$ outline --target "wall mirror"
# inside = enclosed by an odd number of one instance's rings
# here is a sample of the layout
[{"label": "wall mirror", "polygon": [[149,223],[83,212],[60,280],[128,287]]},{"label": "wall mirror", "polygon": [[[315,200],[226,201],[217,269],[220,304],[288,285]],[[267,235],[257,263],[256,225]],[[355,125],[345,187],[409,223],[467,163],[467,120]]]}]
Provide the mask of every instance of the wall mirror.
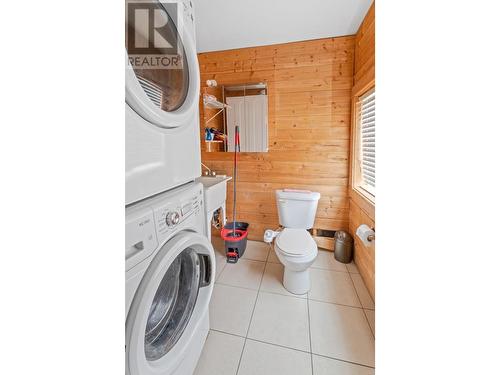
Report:
[{"label": "wall mirror", "polygon": [[205,150],[209,152],[234,152],[235,126],[239,126],[240,136],[240,152],[268,152],[268,92],[267,83],[263,82],[228,85],[219,85],[211,79],[203,90],[203,114]]}]

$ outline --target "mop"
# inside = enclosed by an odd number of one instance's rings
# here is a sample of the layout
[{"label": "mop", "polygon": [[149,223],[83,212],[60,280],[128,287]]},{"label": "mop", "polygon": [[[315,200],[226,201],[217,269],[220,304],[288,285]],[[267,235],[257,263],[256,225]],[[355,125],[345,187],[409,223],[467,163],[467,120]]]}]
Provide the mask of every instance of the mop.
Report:
[{"label": "mop", "polygon": [[240,152],[240,145],[239,126],[235,126],[234,151],[233,180],[233,213],[232,211],[233,221],[225,225],[221,232],[221,237],[225,240],[226,261],[229,263],[236,263],[240,257],[242,257],[246,247],[249,224],[244,222],[236,222],[236,194],[237,172],[237,153]]}]

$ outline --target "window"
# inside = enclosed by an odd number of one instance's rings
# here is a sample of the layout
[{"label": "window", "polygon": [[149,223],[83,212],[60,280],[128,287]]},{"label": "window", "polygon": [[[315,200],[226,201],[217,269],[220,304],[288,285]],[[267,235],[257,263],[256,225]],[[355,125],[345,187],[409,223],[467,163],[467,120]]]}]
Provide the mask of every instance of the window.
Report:
[{"label": "window", "polygon": [[357,98],[356,107],[356,133],[355,137],[356,147],[356,152],[354,176],[354,188],[364,195],[373,199],[375,196],[375,89],[373,88]]}]

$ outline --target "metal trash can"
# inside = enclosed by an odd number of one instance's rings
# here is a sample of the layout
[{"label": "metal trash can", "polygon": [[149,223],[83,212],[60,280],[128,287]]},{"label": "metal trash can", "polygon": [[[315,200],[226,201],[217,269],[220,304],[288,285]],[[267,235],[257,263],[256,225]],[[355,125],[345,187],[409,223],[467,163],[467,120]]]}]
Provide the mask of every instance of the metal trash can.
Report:
[{"label": "metal trash can", "polygon": [[353,250],[353,240],[352,236],[348,233],[344,231],[336,231],[335,236],[334,256],[337,261],[344,263],[350,263],[352,259],[353,253],[352,248]]}]

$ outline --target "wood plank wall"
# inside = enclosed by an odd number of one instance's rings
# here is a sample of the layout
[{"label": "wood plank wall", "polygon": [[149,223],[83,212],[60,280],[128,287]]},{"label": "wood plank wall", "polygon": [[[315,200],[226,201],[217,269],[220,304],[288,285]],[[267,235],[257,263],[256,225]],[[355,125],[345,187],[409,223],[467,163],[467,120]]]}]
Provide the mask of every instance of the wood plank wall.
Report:
[{"label": "wood plank wall", "polygon": [[[269,97],[269,153],[240,153],[239,158],[237,208],[237,219],[250,222],[249,239],[261,240],[265,229],[279,227],[274,190],[282,188],[306,189],[321,192],[317,213],[315,227],[321,229],[336,230],[349,228],[349,199],[348,195],[351,106],[351,93],[353,76],[355,35],[259,47],[204,53],[198,55],[201,74],[202,92],[207,79],[216,79],[219,85],[244,83],[267,82]],[[202,152],[202,161],[212,169],[232,176],[233,155],[229,153],[212,153]],[[228,216],[231,221],[232,199],[232,182],[228,186]]]},{"label": "wood plank wall", "polygon": [[[355,243],[354,260],[364,281],[371,295],[375,300],[375,244],[371,247],[367,247],[354,235],[358,225],[365,224],[371,227],[375,227],[375,206],[358,194],[350,187],[349,232],[355,237]],[[372,4],[356,35],[355,47],[353,96],[357,95],[360,89],[369,85],[374,81],[375,77],[375,3]]]}]

